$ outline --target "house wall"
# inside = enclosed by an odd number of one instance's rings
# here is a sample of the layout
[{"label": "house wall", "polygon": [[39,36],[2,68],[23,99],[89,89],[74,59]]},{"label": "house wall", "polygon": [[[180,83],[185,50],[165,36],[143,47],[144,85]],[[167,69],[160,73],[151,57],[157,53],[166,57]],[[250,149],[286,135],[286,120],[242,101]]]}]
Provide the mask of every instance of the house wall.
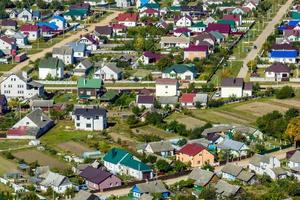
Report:
[{"label": "house wall", "polygon": [[230,174],[223,172],[222,173],[222,178],[226,179],[230,181],[232,181],[236,180],[236,177]]},{"label": "house wall", "polygon": [[187,71],[183,73],[177,73],[179,74],[173,73],[162,73],[162,78],[170,78],[184,80],[194,80],[195,76],[196,76],[193,72],[189,71]]},{"label": "house wall", "polygon": [[37,40],[39,38],[40,34],[40,32],[38,31],[28,31],[30,32],[24,31],[22,31],[20,32],[26,35],[28,35],[28,40],[33,41]]},{"label": "house wall", "polygon": [[[80,115],[78,120],[76,116],[74,116],[75,120],[75,127],[77,130],[94,131],[99,131],[104,130],[107,126],[107,121],[106,116],[99,116],[98,115],[99,119],[93,118],[86,118]],[[88,127],[89,126],[91,127]]]},{"label": "house wall", "polygon": [[74,63],[73,54],[71,55],[54,54],[52,56],[53,58],[57,58],[61,60],[62,60],[65,65],[73,64]]},{"label": "house wall", "polygon": [[189,19],[185,17],[182,17],[182,18],[178,20],[175,24],[177,27],[190,27],[192,25],[192,21]]},{"label": "house wall", "polygon": [[193,157],[182,153],[176,154],[176,160],[178,160],[184,163],[191,163],[191,167],[199,167],[203,166],[207,161],[210,165],[213,165],[214,161],[214,156],[206,150],[202,150],[202,151]]},{"label": "house wall", "polygon": [[250,96],[248,97],[252,96],[252,90],[243,90],[243,97]]},{"label": "house wall", "polygon": [[54,69],[52,68],[39,68],[39,79],[47,79],[45,78],[49,75],[47,74],[50,74],[52,78],[63,78],[63,68]]},{"label": "house wall", "polygon": [[25,117],[23,118],[14,125],[13,128],[17,128],[21,126],[24,126],[38,128],[38,126],[34,123],[27,117]]},{"label": "house wall", "polygon": [[117,23],[125,25],[127,27],[135,27],[136,26],[136,22],[131,21],[133,22],[129,21],[120,21]]},{"label": "house wall", "polygon": [[78,88],[78,95],[86,95],[91,96],[92,99],[97,97],[100,93],[100,89],[94,89],[82,88]]},{"label": "house wall", "polygon": [[269,60],[270,62],[274,62],[289,63],[289,64],[292,63],[296,63],[296,58],[287,58],[281,57],[283,58],[278,58],[270,57]]},{"label": "house wall", "polygon": [[156,84],[156,96],[177,96],[178,94],[178,86],[177,84],[173,85],[166,85],[160,84]]},{"label": "house wall", "polygon": [[189,51],[185,51],[184,54],[184,59],[193,60],[196,58],[203,59],[201,58],[206,58],[207,56],[207,52],[203,51],[197,51],[199,52],[195,51],[193,52]]},{"label": "house wall", "polygon": [[121,79],[121,75],[117,73],[116,73],[111,70],[106,66],[104,66],[104,67],[100,69],[100,73],[102,77],[103,80],[111,80],[116,79],[114,80],[119,80]]},{"label": "house wall", "polygon": [[223,98],[227,98],[233,96],[237,97],[238,98],[242,97],[243,94],[242,87],[221,87],[221,97]]},{"label": "house wall", "polygon": [[7,50],[11,51],[15,45],[13,45],[9,44],[2,40],[0,40],[0,49],[3,50]]}]

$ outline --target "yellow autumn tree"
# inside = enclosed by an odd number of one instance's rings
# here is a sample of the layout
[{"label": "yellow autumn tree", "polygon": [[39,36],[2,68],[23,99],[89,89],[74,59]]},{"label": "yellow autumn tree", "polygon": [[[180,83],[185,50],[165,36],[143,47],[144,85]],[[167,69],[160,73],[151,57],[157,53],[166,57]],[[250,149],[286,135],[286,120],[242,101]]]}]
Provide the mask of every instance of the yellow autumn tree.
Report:
[{"label": "yellow autumn tree", "polygon": [[300,117],[298,117],[291,119],[291,121],[289,123],[285,132],[286,135],[294,140],[295,144],[298,141],[300,141]]}]

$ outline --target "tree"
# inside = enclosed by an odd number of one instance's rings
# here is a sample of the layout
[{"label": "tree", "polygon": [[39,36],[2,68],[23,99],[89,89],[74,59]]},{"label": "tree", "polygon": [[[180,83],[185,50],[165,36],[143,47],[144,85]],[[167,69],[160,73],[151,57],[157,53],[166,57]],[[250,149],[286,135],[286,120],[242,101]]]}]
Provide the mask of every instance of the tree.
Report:
[{"label": "tree", "polygon": [[180,139],[177,143],[177,145],[181,147],[182,146],[186,144],[187,142],[188,141],[184,138],[182,139]]},{"label": "tree", "polygon": [[290,108],[290,109],[286,111],[285,115],[285,119],[288,121],[291,119],[296,117],[299,116],[300,112],[299,114],[299,109],[295,108]]},{"label": "tree", "polygon": [[151,112],[153,113],[149,113],[146,117],[146,122],[151,124],[156,125],[161,124],[163,121],[163,119],[161,115],[156,112]]},{"label": "tree", "polygon": [[41,0],[37,0],[36,3],[38,7],[38,8],[43,9],[47,9],[48,7],[48,5],[45,1]]},{"label": "tree", "polygon": [[295,96],[294,89],[292,87],[288,86],[285,86],[283,87],[277,91],[276,92],[275,94],[277,99],[282,99],[291,98]]},{"label": "tree", "polygon": [[132,109],[132,112],[137,116],[139,116],[140,115],[142,111],[138,106],[134,106]]},{"label": "tree", "polygon": [[295,143],[299,141],[300,141],[300,117],[296,117],[296,118],[291,119],[289,123],[285,132],[286,135],[292,139]]},{"label": "tree", "polygon": [[145,38],[140,35],[136,37],[134,41],[134,48],[139,51],[140,51],[144,50],[145,42]]},{"label": "tree", "polygon": [[208,187],[204,187],[199,196],[199,199],[210,200],[212,200],[217,199],[216,192],[214,188],[210,186],[206,186]]},{"label": "tree", "polygon": [[201,168],[201,169],[208,170],[212,172],[214,172],[214,167],[207,162],[205,162],[205,163]]},{"label": "tree", "polygon": [[213,92],[215,89],[213,84],[211,83],[206,83],[208,84],[203,84],[202,87],[203,92]]},{"label": "tree", "polygon": [[205,130],[205,129],[213,127],[212,126],[212,124],[208,123],[206,123],[206,124],[200,127],[197,127],[193,129],[191,133],[189,138],[192,139],[197,139],[202,137],[201,133]]},{"label": "tree", "polygon": [[130,115],[127,119],[126,121],[128,125],[133,125],[137,123],[138,123],[138,119],[133,115]]},{"label": "tree", "polygon": [[161,172],[167,172],[171,170],[171,168],[168,162],[164,160],[161,159],[157,161],[156,164],[156,168]]},{"label": "tree", "polygon": [[110,145],[105,141],[99,141],[98,145],[99,149],[101,152],[105,152],[105,153],[110,149]]},{"label": "tree", "polygon": [[172,60],[168,57],[167,56],[162,58],[157,62],[157,63],[156,65],[159,70],[162,71],[166,68],[172,65]]},{"label": "tree", "polygon": [[187,165],[184,163],[178,160],[176,160],[173,164],[173,169],[175,172],[179,172],[187,169]]}]

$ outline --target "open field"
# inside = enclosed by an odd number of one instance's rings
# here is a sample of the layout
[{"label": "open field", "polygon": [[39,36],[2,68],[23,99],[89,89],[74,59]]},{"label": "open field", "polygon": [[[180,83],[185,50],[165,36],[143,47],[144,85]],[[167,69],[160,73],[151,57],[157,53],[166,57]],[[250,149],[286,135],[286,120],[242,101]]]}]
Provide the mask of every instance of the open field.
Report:
[{"label": "open field", "polygon": [[16,148],[21,147],[27,145],[29,141],[27,140],[0,140],[0,150],[7,150],[11,148]]},{"label": "open field", "polygon": [[272,103],[276,103],[274,104],[279,105],[286,107],[295,107],[300,108],[300,100],[298,99],[292,98],[294,99],[286,99],[282,100],[274,99]]},{"label": "open field", "polygon": [[2,157],[1,155],[0,157],[0,176],[1,176],[6,173],[10,172],[17,171],[17,164],[12,161],[8,160],[7,159]]},{"label": "open field", "polygon": [[13,153],[14,156],[19,159],[25,159],[23,160],[27,163],[31,163],[37,161],[39,165],[44,166],[49,166],[52,168],[61,169],[65,169],[67,166],[67,164],[44,153],[36,150],[25,150],[21,151]]},{"label": "open field", "polygon": [[248,111],[252,113],[254,115],[258,117],[271,112],[275,110],[277,110],[280,112],[284,112],[289,109],[286,107],[279,106],[271,103],[259,102],[253,102],[253,103],[241,105],[235,108],[235,109],[243,111]]},{"label": "open field", "polygon": [[65,151],[73,153],[80,156],[85,152],[87,151],[91,151],[91,149],[82,144],[81,143],[72,141],[68,141],[68,142],[61,143],[57,145],[59,148]]},{"label": "open field", "polygon": [[194,128],[203,126],[206,122],[189,116],[185,115],[181,113],[173,113],[173,114],[167,117],[166,121],[168,121],[169,122],[174,120],[178,122],[186,125],[187,129],[194,129]]},{"label": "open field", "polygon": [[164,138],[171,138],[175,136],[177,136],[171,133],[169,133],[159,128],[149,125],[146,126],[144,126],[137,128],[134,129],[133,132],[138,135],[139,134],[150,135],[154,135]]}]

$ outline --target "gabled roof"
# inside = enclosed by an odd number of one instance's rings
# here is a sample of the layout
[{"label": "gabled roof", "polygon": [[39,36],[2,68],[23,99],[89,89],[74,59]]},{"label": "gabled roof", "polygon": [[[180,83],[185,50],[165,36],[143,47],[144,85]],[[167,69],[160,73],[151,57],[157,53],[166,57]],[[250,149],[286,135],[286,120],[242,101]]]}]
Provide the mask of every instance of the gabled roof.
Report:
[{"label": "gabled roof", "polygon": [[198,51],[204,52],[202,51],[207,52],[208,50],[208,46],[206,45],[190,45],[189,47],[184,49],[184,51],[185,51],[197,52],[195,51],[200,52]]},{"label": "gabled roof", "polygon": [[87,59],[86,59],[82,61],[81,60],[80,64],[87,69],[92,67],[93,65],[93,63]]},{"label": "gabled roof", "polygon": [[75,196],[73,200],[99,200],[101,199],[97,196],[89,192],[82,190],[80,190]]},{"label": "gabled roof", "polygon": [[151,142],[146,145],[149,145],[150,146],[154,153],[158,153],[162,152],[171,151],[175,150],[175,149],[169,141],[160,141],[156,142]]},{"label": "gabled roof", "polygon": [[5,26],[3,27],[8,26],[12,26],[16,27],[17,26],[17,22],[14,20],[8,19],[3,20],[1,22],[1,26]]},{"label": "gabled roof", "polygon": [[249,182],[255,175],[255,173],[250,172],[243,170],[236,178],[239,180],[246,182]]},{"label": "gabled roof", "polygon": [[107,62],[109,63],[105,63],[103,67],[106,67],[115,73],[119,74],[119,73],[123,72],[121,71],[123,70],[117,67],[117,63],[113,62]]},{"label": "gabled roof", "polygon": [[39,29],[40,28],[36,25],[28,24],[23,25],[20,29],[20,31],[25,32],[37,32]]},{"label": "gabled roof", "polygon": [[228,20],[239,21],[240,19],[240,15],[236,14],[227,14],[229,15],[224,15],[223,18],[224,20]]},{"label": "gabled roof", "polygon": [[86,45],[82,43],[74,42],[70,43],[68,43],[67,46],[70,46],[74,51],[75,52],[84,52],[86,48]]},{"label": "gabled roof", "polygon": [[242,172],[243,168],[240,166],[234,164],[228,163],[220,170],[224,173],[229,174],[235,177],[236,177]]},{"label": "gabled roof", "polygon": [[219,31],[221,33],[226,34],[230,34],[231,30],[231,28],[229,24],[225,24],[213,23],[209,23],[207,28],[206,31],[208,32],[215,31]]},{"label": "gabled roof", "polygon": [[175,72],[177,74],[186,73],[184,72],[190,71],[195,74],[197,73],[197,70],[194,64],[175,64],[167,68],[162,72],[164,73],[168,73]]},{"label": "gabled roof", "polygon": [[100,184],[101,183],[110,177],[114,175],[113,174],[109,172],[101,170],[102,169],[97,169],[91,166],[87,166],[79,175],[88,181],[96,184]]},{"label": "gabled roof", "polygon": [[41,182],[41,185],[46,186],[51,186],[58,187],[62,185],[62,184],[66,182],[66,183],[70,183],[68,179],[64,176],[57,173],[51,172],[49,172],[46,178],[46,179]]},{"label": "gabled roof", "polygon": [[193,103],[194,101],[195,96],[196,98],[196,93],[186,93],[182,94],[182,95],[179,100],[180,102],[185,103]]},{"label": "gabled roof", "polygon": [[231,197],[235,195],[236,195],[236,193],[240,190],[240,186],[232,185],[223,180],[219,180],[215,187],[216,189],[216,193],[226,197]]},{"label": "gabled roof", "polygon": [[83,16],[88,14],[88,10],[80,10],[74,9],[76,10],[69,10],[68,12],[64,13],[64,16]]},{"label": "gabled roof", "polygon": [[175,105],[178,101],[178,97],[176,96],[169,96],[171,97],[166,96],[163,96],[159,97],[159,100],[160,104],[165,105]]},{"label": "gabled roof", "polygon": [[194,156],[196,155],[205,149],[204,147],[198,144],[194,143],[190,144],[187,144],[178,151],[178,153],[185,154],[190,156]]},{"label": "gabled roof", "polygon": [[112,29],[114,28],[107,26],[96,26],[95,28],[95,32],[97,32],[99,34],[107,35],[111,35],[113,31]]},{"label": "gabled roof", "polygon": [[154,96],[150,96],[138,95],[137,98],[137,103],[140,104],[154,104],[155,99]]},{"label": "gabled roof", "polygon": [[296,163],[300,163],[300,151],[297,151],[290,157],[289,161]]},{"label": "gabled roof", "polygon": [[195,180],[195,184],[198,185],[202,186],[206,186],[211,180],[215,175],[215,173],[207,170],[196,168],[194,168],[191,173],[190,173],[188,177],[189,177],[189,179]]},{"label": "gabled roof", "polygon": [[174,21],[175,23],[179,20],[183,18],[186,18],[190,20],[191,21],[193,21],[192,17],[188,15],[177,15],[174,17]]},{"label": "gabled roof", "polygon": [[217,31],[210,31],[212,32],[208,32],[216,39],[219,40],[223,40],[225,38],[224,35]]},{"label": "gabled roof", "polygon": [[87,117],[104,116],[106,115],[107,111],[108,110],[98,107],[90,107],[92,108],[87,107],[85,108],[75,108],[73,112],[73,115]]},{"label": "gabled roof", "polygon": [[102,80],[100,79],[92,79],[80,78],[77,82],[77,87],[80,88],[91,88],[100,89],[102,86]]},{"label": "gabled roof", "polygon": [[73,53],[73,49],[71,47],[67,46],[63,46],[61,47],[53,48],[52,52],[53,56],[54,54],[65,55],[72,55]]},{"label": "gabled roof", "polygon": [[156,193],[161,193],[168,192],[168,191],[165,186],[163,182],[160,180],[155,180],[157,181],[152,181],[144,183],[136,184],[135,187],[136,187],[140,190],[138,191],[143,194],[144,193],[151,193],[149,194]]},{"label": "gabled roof", "polygon": [[5,35],[1,35],[3,36],[0,36],[0,40],[1,40],[7,43],[7,44],[14,45],[16,41],[16,39],[12,37],[9,37]]},{"label": "gabled roof", "polygon": [[195,23],[190,27],[197,28],[206,28],[207,26],[201,21],[196,23]]},{"label": "gabled roof", "polygon": [[185,27],[178,27],[180,28],[176,28],[174,31],[174,33],[186,33],[191,32],[191,30]]},{"label": "gabled roof", "polygon": [[274,63],[265,70],[265,72],[283,73],[290,73],[291,69],[285,64],[277,62]]},{"label": "gabled roof", "polygon": [[172,85],[176,85],[178,81],[176,79],[166,78],[159,78],[161,79],[156,79],[156,84],[162,84],[165,85],[163,84]]},{"label": "gabled roof", "polygon": [[151,52],[152,51],[145,51],[143,54],[144,56],[149,58],[150,59],[155,59],[157,61],[163,57],[163,55]]},{"label": "gabled roof", "polygon": [[116,18],[117,21],[130,21],[137,22],[138,18],[138,15],[135,13],[120,13]]},{"label": "gabled roof", "polygon": [[295,46],[294,48],[292,44],[288,43],[283,43],[281,44],[273,44],[271,48],[271,50],[296,50]]},{"label": "gabled roof", "polygon": [[157,3],[147,3],[143,5],[142,4],[141,8],[145,7],[149,9],[149,8],[154,9],[159,9],[160,7],[161,6]]},{"label": "gabled roof", "polygon": [[244,82],[243,79],[244,78],[223,78],[221,84],[222,87],[243,87]]},{"label": "gabled roof", "polygon": [[50,58],[45,58],[40,61],[39,64],[38,68],[46,68],[55,69],[64,68],[65,65],[64,65],[63,61],[57,58],[48,57]]},{"label": "gabled roof", "polygon": [[218,145],[218,148],[223,149],[230,149],[236,151],[240,151],[241,149],[245,144],[241,142],[233,140],[226,138],[223,142]]},{"label": "gabled roof", "polygon": [[45,115],[41,109],[36,109],[34,110],[27,115],[25,116],[28,118],[35,124],[40,128],[42,128],[49,124],[53,122],[52,118],[51,120],[46,114]]}]

